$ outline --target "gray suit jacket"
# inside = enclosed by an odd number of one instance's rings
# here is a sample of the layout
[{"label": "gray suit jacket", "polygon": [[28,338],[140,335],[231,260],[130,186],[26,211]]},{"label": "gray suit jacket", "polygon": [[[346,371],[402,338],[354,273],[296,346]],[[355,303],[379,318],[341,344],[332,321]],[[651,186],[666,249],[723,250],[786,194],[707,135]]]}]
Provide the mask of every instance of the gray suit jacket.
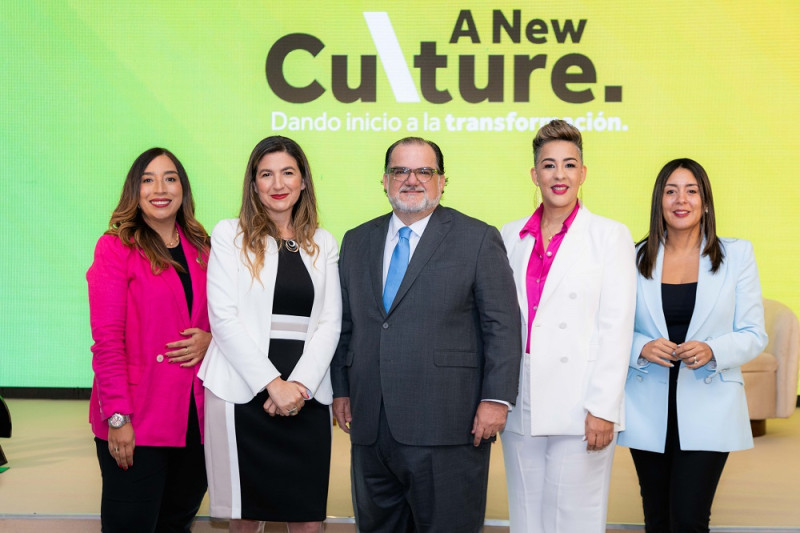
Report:
[{"label": "gray suit jacket", "polygon": [[393,438],[406,445],[450,445],[470,443],[474,415],[481,399],[516,401],[521,352],[520,319],[513,276],[499,232],[493,227],[441,205],[433,213],[411,259],[407,271],[388,314],[382,304],[382,274],[384,247],[391,213],[375,219],[347,232],[343,240],[340,261],[343,308],[342,334],[330,370],[335,397],[350,397],[352,417],[351,439],[354,444],[369,445],[376,440],[381,400]]}]

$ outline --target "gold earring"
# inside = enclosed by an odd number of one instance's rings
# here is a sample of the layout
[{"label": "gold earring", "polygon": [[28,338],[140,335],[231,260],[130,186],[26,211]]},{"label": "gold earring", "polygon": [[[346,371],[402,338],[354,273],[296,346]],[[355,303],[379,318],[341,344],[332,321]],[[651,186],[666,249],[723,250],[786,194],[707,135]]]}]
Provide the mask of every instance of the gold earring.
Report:
[{"label": "gold earring", "polygon": [[535,187],[534,202],[534,208],[538,208],[542,201],[541,196],[541,192],[540,188],[537,184]]}]

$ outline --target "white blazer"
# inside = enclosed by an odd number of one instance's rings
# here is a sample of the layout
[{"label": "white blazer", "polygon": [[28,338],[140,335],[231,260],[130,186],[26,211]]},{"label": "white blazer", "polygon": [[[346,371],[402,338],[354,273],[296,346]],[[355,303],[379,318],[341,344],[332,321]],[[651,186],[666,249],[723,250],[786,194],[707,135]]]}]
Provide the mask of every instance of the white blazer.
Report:
[{"label": "white blazer", "polygon": [[[695,306],[685,340],[702,340],[712,349],[716,364],[709,363],[697,369],[690,369],[682,365],[679,370],[676,395],[680,445],[682,450],[730,451],[752,448],[753,444],[740,366],[758,355],[767,344],[760,283],[752,246],[747,240],[721,239],[725,257],[717,273],[711,273],[711,261],[703,255],[700,259]],[[639,357],[645,344],[656,338],[669,338],[662,305],[661,285],[664,250],[661,246],[651,280],[638,275],[635,331],[626,386],[627,429],[619,435],[618,444],[637,449],[663,453],[667,429],[669,368],[645,361],[639,365]]]},{"label": "white blazer", "polygon": [[[208,267],[208,291],[209,319],[213,338],[199,372],[205,386],[221,399],[234,403],[247,403],[280,373],[268,358],[274,289],[278,263],[277,244],[274,239],[268,238],[264,265],[257,280],[253,280],[249,270],[242,259],[241,236],[236,218],[218,222],[211,235],[211,250]],[[312,258],[301,247],[299,252],[312,280],[314,289],[313,305],[303,352],[289,379],[303,383],[312,393],[315,399],[324,404],[330,404],[332,400],[329,366],[339,338],[342,312],[340,285],[338,271],[338,246],[332,235],[324,229],[317,229],[313,239],[319,247],[319,254]]]},{"label": "white blazer", "polygon": [[[524,405],[529,405],[531,435],[584,435],[586,413],[614,422],[616,431],[624,427],[623,390],[632,337],[636,280],[633,239],[624,224],[590,213],[582,204],[557,253],[547,278],[531,331],[531,355],[523,353],[522,365],[530,364],[529,382],[521,384],[515,407],[509,414],[505,430],[522,434]],[[521,239],[519,234],[529,217],[504,225],[502,234],[516,282],[518,301],[521,310],[523,351],[527,341],[528,305],[526,283],[527,266],[534,246],[534,239],[530,234]]]}]

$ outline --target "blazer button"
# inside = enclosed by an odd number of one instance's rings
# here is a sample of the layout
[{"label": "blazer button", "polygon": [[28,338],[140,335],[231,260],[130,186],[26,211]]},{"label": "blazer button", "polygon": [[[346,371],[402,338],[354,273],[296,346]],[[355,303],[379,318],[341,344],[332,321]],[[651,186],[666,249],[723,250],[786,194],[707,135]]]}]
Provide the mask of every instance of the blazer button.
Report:
[{"label": "blazer button", "polygon": [[164,358],[165,357],[161,354],[158,354],[156,358],[157,362],[163,362]]},{"label": "blazer button", "polygon": [[709,384],[712,382],[712,377],[710,376],[708,376],[704,378],[704,383]]},{"label": "blazer button", "polygon": [[574,292],[573,292],[569,294],[569,298],[571,299],[575,299],[577,298],[577,294]]},{"label": "blazer button", "polygon": [[569,359],[565,356],[560,358],[560,362],[565,363],[567,363]]},{"label": "blazer button", "polygon": [[559,324],[559,328],[562,329],[562,330],[567,328],[567,324],[562,322],[562,323]]},{"label": "blazer button", "polygon": [[383,329],[388,329],[389,327],[388,323],[383,323],[382,325]]}]

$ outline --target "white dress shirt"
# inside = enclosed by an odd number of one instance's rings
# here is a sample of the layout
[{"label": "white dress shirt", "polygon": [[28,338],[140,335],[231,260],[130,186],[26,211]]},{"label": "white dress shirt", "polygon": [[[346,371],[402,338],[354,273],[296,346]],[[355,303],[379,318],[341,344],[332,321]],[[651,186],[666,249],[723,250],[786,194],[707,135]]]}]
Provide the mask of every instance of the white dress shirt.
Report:
[{"label": "white dress shirt", "polygon": [[[394,212],[389,224],[384,250],[382,286],[385,286],[392,254],[399,240],[399,230],[405,225]],[[430,219],[431,215],[429,215],[424,218],[408,226],[411,230],[409,237],[409,262]]]}]

